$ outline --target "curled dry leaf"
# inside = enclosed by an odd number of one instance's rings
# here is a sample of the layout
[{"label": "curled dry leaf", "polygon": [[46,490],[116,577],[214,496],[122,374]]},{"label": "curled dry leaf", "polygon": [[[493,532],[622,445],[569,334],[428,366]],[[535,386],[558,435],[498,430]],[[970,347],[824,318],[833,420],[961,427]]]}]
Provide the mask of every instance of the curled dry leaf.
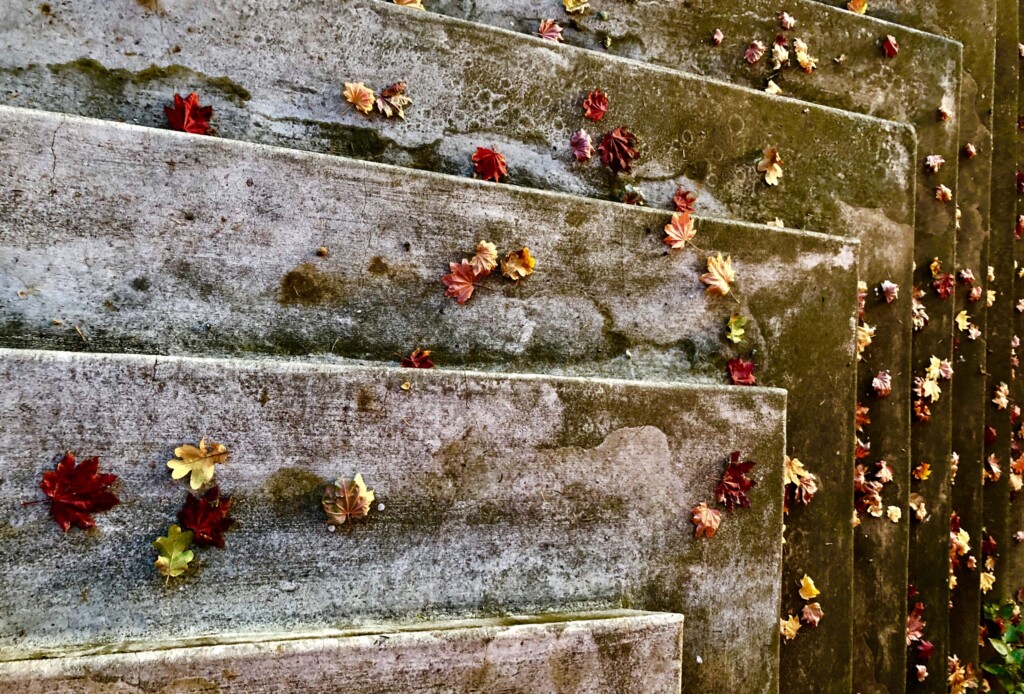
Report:
[{"label": "curled dry leaf", "polygon": [[811,56],[807,44],[799,39],[794,40],[794,51],[796,55],[798,64],[808,74],[812,73],[817,66],[817,59]]},{"label": "curled dry leaf", "polygon": [[884,398],[891,394],[892,388],[891,376],[888,370],[878,372],[872,381],[872,387],[879,398]]},{"label": "curled dry leaf", "polygon": [[728,321],[727,326],[727,332],[726,337],[735,344],[740,343],[745,333],[745,327],[748,323],[748,319],[739,314],[733,314]]},{"label": "curled dry leaf", "polygon": [[92,514],[109,510],[121,502],[109,489],[117,480],[117,475],[98,472],[99,457],[87,458],[78,465],[72,452],[67,451],[52,471],[44,472],[39,487],[50,500],[50,515],[63,531],[67,532],[72,525],[83,530],[96,526]]},{"label": "curled dry leaf", "polygon": [[712,36],[711,41],[712,45],[716,46],[720,46],[724,40],[725,36],[723,32],[719,29],[716,29]]},{"label": "curled dry leaf", "polygon": [[891,35],[887,35],[882,41],[882,51],[887,58],[894,58],[899,52],[900,48],[896,38]]},{"label": "curled dry leaf", "polygon": [[208,445],[204,437],[199,443],[198,447],[188,444],[179,447],[174,450],[175,458],[167,462],[167,467],[172,470],[172,478],[178,480],[190,474],[190,487],[194,490],[198,490],[213,479],[215,471],[215,464],[225,463],[228,458],[229,453],[225,445],[212,442]]},{"label": "curled dry leaf", "polygon": [[859,323],[856,328],[856,360],[861,361],[865,350],[872,342],[876,330],[876,326],[871,326],[865,323]]},{"label": "curled dry leaf", "polygon": [[964,147],[964,154],[968,159],[972,159],[976,157],[978,153],[976,146],[971,143],[966,143]]},{"label": "curled dry leaf", "polygon": [[883,484],[886,484],[893,481],[894,477],[894,471],[885,460],[877,462],[877,470],[875,474],[876,479]]},{"label": "curled dry leaf", "polygon": [[474,256],[470,263],[477,275],[482,277],[488,275],[497,265],[497,250],[495,244],[484,240],[480,240],[476,247]]},{"label": "curled dry leaf", "polygon": [[375,492],[367,488],[360,473],[357,473],[352,480],[340,479],[325,488],[322,499],[322,505],[328,517],[328,523],[335,525],[342,525],[348,520],[366,517],[375,498]]},{"label": "curled dry leaf", "polygon": [[507,177],[507,170],[505,158],[502,154],[491,148],[478,147],[476,151],[471,157],[474,167],[474,177],[484,180],[492,180],[495,182],[500,182],[502,178]]},{"label": "curled dry leaf", "polygon": [[917,664],[919,665],[915,665],[915,676],[918,682],[924,682],[929,675],[926,665]]},{"label": "curled dry leaf", "polygon": [[183,574],[194,557],[193,553],[189,548],[193,540],[193,533],[188,531],[183,532],[179,526],[171,524],[168,529],[167,535],[159,538],[153,542],[153,546],[158,550],[158,557],[155,562],[155,566],[160,573],[168,578],[177,577]]},{"label": "curled dry leaf", "polygon": [[979,583],[982,592],[986,594],[993,588],[996,578],[994,573],[990,572],[982,572],[979,576]]},{"label": "curled dry leaf", "polygon": [[570,146],[573,154],[577,161],[589,161],[592,157],[595,151],[592,141],[591,135],[584,129],[580,129],[572,134],[570,140]]},{"label": "curled dry leaf", "polygon": [[781,28],[787,31],[793,29],[796,25],[796,20],[789,13],[784,11],[779,16],[779,21]]},{"label": "curled dry leaf", "polygon": [[756,384],[756,378],[753,373],[756,365],[753,361],[746,361],[740,357],[736,357],[728,362],[727,367],[731,380],[734,385],[749,385],[751,386]]},{"label": "curled dry leaf", "polygon": [[944,158],[940,155],[930,155],[926,157],[925,166],[926,171],[933,173],[938,172],[939,170],[945,162]]},{"label": "curled dry leaf", "polygon": [[422,0],[394,0],[395,4],[406,7],[419,10],[424,10],[425,8],[422,4]]},{"label": "curled dry leaf", "polygon": [[382,91],[376,99],[375,104],[378,111],[383,115],[388,118],[396,116],[404,120],[405,117],[404,108],[412,104],[412,100],[405,93],[408,83],[401,81],[391,85]]},{"label": "curled dry leaf", "polygon": [[803,607],[801,617],[802,621],[810,626],[815,627],[817,626],[824,614],[819,602],[814,602],[808,604]]},{"label": "curled dry leaf", "polygon": [[200,545],[212,545],[223,548],[224,544],[223,532],[227,530],[234,524],[234,520],[228,517],[231,506],[231,499],[227,497],[222,497],[218,486],[214,486],[201,497],[188,493],[184,507],[178,512],[178,519],[183,527],[193,532],[196,543]]},{"label": "curled dry leaf", "polygon": [[620,126],[603,136],[598,146],[602,164],[614,173],[630,173],[633,161],[638,155],[636,136],[624,126]]},{"label": "curled dry leaf", "polygon": [[515,281],[528,276],[533,273],[536,262],[531,255],[528,247],[523,247],[521,250],[508,253],[501,263],[501,271],[504,276]]},{"label": "curled dry leaf", "polygon": [[886,514],[888,519],[893,523],[898,523],[902,517],[902,510],[897,506],[889,506],[886,510]]},{"label": "curled dry leaf", "polygon": [[777,83],[773,80],[769,78],[767,85],[764,90],[765,93],[772,95],[777,95],[782,93],[782,90]]},{"label": "curled dry leaf", "polygon": [[599,89],[596,89],[587,94],[582,103],[585,118],[594,122],[602,120],[608,111],[609,103],[607,95]]},{"label": "curled dry leaf", "polygon": [[994,393],[994,397],[991,402],[996,405],[997,409],[1002,410],[1006,408],[1009,404],[1008,400],[1009,392],[1008,385],[1004,382],[1000,382],[995,388]]},{"label": "curled dry leaf", "polygon": [[899,285],[888,280],[886,280],[881,283],[880,288],[887,304],[891,304],[898,299],[899,289]]},{"label": "curled dry leaf", "polygon": [[922,481],[929,479],[931,475],[931,468],[930,464],[926,462],[922,462],[915,467],[912,471],[912,476],[916,479]]},{"label": "curled dry leaf", "polygon": [[731,256],[723,257],[720,252],[715,256],[709,256],[707,263],[708,271],[700,276],[700,281],[707,285],[706,294],[724,296],[730,292],[730,286],[735,280],[735,273],[731,264]]},{"label": "curled dry leaf", "polygon": [[695,212],[697,196],[693,191],[685,190],[679,185],[673,196],[673,203],[677,211],[691,213]]},{"label": "curled dry leaf", "polygon": [[562,27],[558,25],[554,19],[545,19],[540,24],[538,28],[538,35],[543,39],[557,43],[563,41],[563,31]]},{"label": "curled dry leaf", "polygon": [[688,241],[692,240],[696,234],[694,224],[688,212],[682,212],[673,214],[670,222],[664,226],[664,231],[666,236],[662,242],[674,249],[683,249]]},{"label": "curled dry leaf", "polygon": [[194,92],[183,98],[176,92],[173,98],[173,106],[165,106],[164,111],[170,128],[177,131],[203,135],[208,134],[210,127],[209,121],[212,116],[213,106],[199,106],[199,96]]},{"label": "curled dry leaf", "polygon": [[721,513],[717,510],[708,507],[707,503],[702,502],[691,510],[692,516],[692,521],[695,527],[695,537],[702,537],[711,538],[715,533],[720,525],[722,518]]},{"label": "curled dry leaf", "polygon": [[858,14],[865,14],[867,10],[867,0],[850,0],[847,5],[847,9]]},{"label": "curled dry leaf", "polygon": [[953,293],[955,286],[955,277],[950,273],[940,273],[933,281],[933,287],[943,300],[948,299]]},{"label": "curled dry leaf", "polygon": [[790,615],[788,619],[780,619],[780,635],[787,641],[794,639],[797,635],[801,626],[799,619],[795,615]]},{"label": "curled dry leaf", "polygon": [[636,206],[646,206],[646,197],[640,188],[632,184],[626,184],[620,192],[620,199],[624,204]]},{"label": "curled dry leaf", "polygon": [[480,278],[468,260],[464,259],[459,263],[449,263],[450,273],[441,277],[441,281],[446,285],[445,296],[456,298],[458,304],[464,304],[472,297],[476,281]]},{"label": "curled dry leaf", "polygon": [[779,70],[784,66],[789,64],[789,52],[785,44],[777,41],[777,42],[773,44],[771,52],[773,67],[774,70]]},{"label": "curled dry leaf", "polygon": [[762,153],[762,158],[757,165],[757,171],[764,174],[764,181],[770,186],[776,186],[783,174],[782,163],[782,159],[777,148],[772,146],[764,149]]},{"label": "curled dry leaf", "polygon": [[735,510],[736,506],[746,508],[750,507],[748,492],[756,485],[756,481],[746,475],[756,463],[748,460],[740,462],[741,455],[739,451],[735,451],[730,454],[730,458],[722,477],[715,488],[716,500],[730,512]]},{"label": "curled dry leaf", "polygon": [[756,64],[764,55],[767,49],[764,43],[758,40],[753,40],[746,49],[744,55],[745,60],[750,64]]},{"label": "curled dry leaf", "polygon": [[799,596],[804,600],[807,601],[811,600],[820,594],[820,592],[816,587],[813,580],[809,575],[805,574],[800,582]]},{"label": "curled dry leaf", "polygon": [[424,350],[416,347],[409,357],[403,358],[400,365],[404,368],[425,369],[431,369],[435,366],[434,362],[430,359],[431,350]]},{"label": "curled dry leaf", "polygon": [[944,202],[948,202],[952,201],[953,195],[951,189],[944,185],[938,185],[935,190],[935,199]]},{"label": "curled dry leaf", "polygon": [[364,114],[369,115],[373,110],[376,100],[375,93],[362,82],[353,83],[347,82],[344,85],[343,95],[346,101]]},{"label": "curled dry leaf", "polygon": [[924,607],[923,603],[917,602],[909,614],[907,619],[906,630],[906,646],[910,646],[914,643],[921,640],[923,636],[923,630],[927,623],[923,619]]},{"label": "curled dry leaf", "polygon": [[855,420],[856,430],[859,432],[863,432],[865,426],[870,425],[871,421],[870,416],[869,418],[870,411],[869,407],[861,405],[858,401],[856,405],[855,416]]},{"label": "curled dry leaf", "polygon": [[581,13],[589,9],[589,0],[563,0],[563,5],[567,13]]}]

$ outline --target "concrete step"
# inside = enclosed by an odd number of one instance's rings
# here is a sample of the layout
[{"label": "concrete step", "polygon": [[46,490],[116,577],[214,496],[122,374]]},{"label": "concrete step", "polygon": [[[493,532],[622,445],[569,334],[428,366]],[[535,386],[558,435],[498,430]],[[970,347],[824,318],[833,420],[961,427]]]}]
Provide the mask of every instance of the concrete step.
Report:
[{"label": "concrete step", "polygon": [[[670,217],[662,212],[261,146],[31,111],[0,108],[0,139],[11,144],[0,168],[1,185],[20,191],[0,216],[0,308],[1,344],[34,348],[254,357],[267,354],[390,360],[419,346],[433,350],[438,364],[479,369],[723,382],[729,358],[754,354],[758,383],[789,389],[788,447],[821,481],[811,505],[793,508],[787,524],[800,530],[789,541],[830,547],[791,569],[783,601],[785,612],[802,610],[795,583],[807,572],[827,591],[827,617],[799,637],[809,639],[848,627],[851,607],[853,422],[855,357],[852,332],[857,276],[857,240],[701,218],[694,241],[703,251],[665,252],[660,230]],[[505,246],[527,244],[538,259],[537,271],[521,285],[490,283],[462,307],[445,297],[439,279],[451,261],[471,252],[480,235]],[[729,296],[708,297],[700,280],[708,252],[730,254],[739,277]],[[725,323],[734,312],[750,318],[742,344],[734,346],[724,338]],[[319,245],[331,249],[329,259],[313,255]]]},{"label": "concrete step", "polygon": [[572,694],[677,694],[680,690],[683,615],[621,611],[471,620],[324,636],[284,634],[269,640],[116,653],[68,658],[0,663],[0,676],[10,694],[34,694],[43,691],[83,694],[99,691],[130,691],[317,692],[342,686],[347,693],[367,694],[385,691],[412,694],[443,691],[456,693],[557,691]]},{"label": "concrete step", "polygon": [[[427,10],[535,35],[540,20],[552,17],[565,26],[563,39],[570,44],[697,74],[761,90],[773,79],[787,95],[807,101],[913,124],[917,132],[916,285],[931,286],[930,265],[935,257],[952,268],[956,251],[955,206],[935,201],[936,185],[947,185],[956,195],[960,154],[957,118],[945,122],[936,117],[939,106],[957,115],[961,88],[962,46],[948,39],[805,0],[789,3],[783,8],[798,22],[790,32],[780,26],[780,5],[774,0],[655,0],[638,4],[633,0],[605,0],[580,16],[568,14],[561,0],[430,0]],[[837,691],[883,687],[891,692],[903,690],[906,674],[905,643],[907,565],[911,524],[880,521],[862,523],[856,533],[857,602],[865,606],[854,613],[855,662],[852,671],[829,679]],[[913,460],[930,462],[933,472],[929,487],[949,489],[954,400],[949,387],[944,397],[930,405],[931,421],[914,429]],[[977,303],[954,310],[954,303],[929,290],[922,299],[930,319],[927,328],[914,336],[914,375],[922,376],[932,356],[953,360],[953,318],[960,309],[978,315]],[[964,457],[981,458],[984,403],[977,390],[984,389],[984,349],[966,339],[959,364],[970,383],[964,411],[972,425],[961,452]],[[820,60],[814,72],[808,75],[795,65],[774,70],[770,56],[753,65],[739,58],[754,37],[770,47],[779,33],[806,41]],[[784,650],[783,685],[801,691],[817,685],[821,658],[836,662],[835,654],[821,654],[809,640]],[[868,467],[905,446],[908,420],[878,415],[862,436],[873,445]],[[927,535],[919,544],[914,563],[918,573],[943,576],[948,566],[948,530],[934,522],[918,530]],[[885,502],[898,506],[909,519],[910,466],[897,466]],[[985,270],[973,218],[967,220],[966,267],[979,277]],[[898,60],[886,60],[879,48],[880,37],[896,33],[902,48]],[[951,510],[947,494],[933,494],[935,516],[946,517]],[[936,173],[926,170],[925,157],[939,154],[946,162]],[[866,390],[878,370],[864,363],[860,380]],[[725,35],[720,46],[710,40],[716,29]]]},{"label": "concrete step", "polygon": [[[683,675],[695,690],[772,691],[777,685],[785,392],[767,389],[286,363],[0,350],[0,501],[9,571],[1,601],[0,660],[97,654],[132,641],[175,647],[300,631],[370,628],[375,624],[620,607],[686,614]],[[177,579],[166,580],[155,570],[152,543],[172,523],[188,492],[165,468],[176,447],[204,436],[227,446],[231,457],[215,471],[237,524],[225,534],[226,548],[197,548],[199,567]],[[43,505],[22,504],[39,497],[39,476],[67,449],[100,458],[103,471],[117,475],[121,505],[97,517],[97,531],[62,533]],[[695,538],[690,509],[712,499],[726,459],[736,449],[755,462],[749,508],[726,514],[714,538]],[[367,517],[331,533],[320,500],[325,483],[359,472],[376,497]]]}]

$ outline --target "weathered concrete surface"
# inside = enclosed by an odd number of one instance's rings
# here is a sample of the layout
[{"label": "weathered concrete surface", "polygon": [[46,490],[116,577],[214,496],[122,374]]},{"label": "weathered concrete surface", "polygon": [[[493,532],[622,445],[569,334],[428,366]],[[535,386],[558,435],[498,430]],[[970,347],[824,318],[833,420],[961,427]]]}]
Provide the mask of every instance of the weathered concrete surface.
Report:
[{"label": "weathered concrete surface", "polygon": [[604,613],[579,613],[557,620],[544,616],[504,619],[471,620],[348,636],[295,638],[287,633],[275,640],[72,658],[0,663],[0,676],[8,694],[36,694],[43,691],[71,694],[97,694],[101,692],[320,692],[339,689],[352,694],[387,692],[410,694],[433,692],[504,694],[535,692],[564,692],[568,694],[679,694],[683,616],[622,610]]},{"label": "weathered concrete surface", "polygon": [[[245,144],[14,109],[0,109],[0,138],[5,146],[0,187],[16,190],[0,210],[0,284],[0,339],[5,346],[203,355],[308,354],[388,361],[419,346],[433,349],[439,364],[521,371],[722,381],[727,358],[753,351],[759,382],[788,389],[793,396],[788,421],[789,450],[822,480],[811,506],[792,510],[789,545],[812,546],[817,527],[831,551],[814,553],[790,571],[784,608],[800,611],[793,583],[806,571],[828,590],[822,624],[800,636],[812,640],[849,620],[852,538],[853,374],[853,328],[857,241],[701,218],[695,242],[704,250],[731,253],[739,278],[728,298],[708,298],[699,279],[706,255],[688,251],[666,255],[660,240],[665,213]],[[439,279],[449,261],[471,252],[480,235],[506,246],[527,244],[539,259],[537,272],[520,286],[489,284],[461,308],[443,296]],[[724,323],[734,311],[751,318],[743,344],[726,348]],[[332,250],[329,260],[312,255],[321,244]],[[284,281],[296,273],[312,279],[304,283]],[[891,394],[909,408],[906,390]]]},{"label": "weathered concrete surface", "polygon": [[[779,24],[780,5],[773,0],[697,0],[680,4],[677,0],[605,0],[583,15],[567,15],[561,0],[431,0],[426,7],[431,11],[534,34],[541,19],[551,17],[565,25],[565,40],[572,44],[761,89],[773,78],[790,97],[913,124],[918,136],[915,284],[930,286],[930,263],[939,257],[950,270],[955,253],[955,205],[935,201],[934,188],[941,183],[956,191],[958,157],[957,122],[942,122],[936,116],[939,105],[955,114],[959,109],[961,47],[953,41],[808,1],[788,3],[784,8],[798,20],[793,31],[783,31]],[[905,631],[907,567],[910,525],[868,518],[856,532],[856,602],[864,607],[855,611],[853,672],[833,670],[826,684],[820,682],[820,663],[852,660],[835,652],[822,653],[812,638],[787,645],[783,652],[783,688],[865,692],[902,691],[905,677]],[[915,430],[913,459],[938,461],[935,484],[948,486],[948,461],[952,448],[952,395],[948,387],[944,398],[931,406],[932,422]],[[929,292],[924,299],[931,321],[914,342],[913,370],[920,376],[932,355],[952,359],[953,303]],[[770,46],[779,33],[806,40],[820,60],[817,70],[808,76],[795,66],[778,71],[767,57],[753,67],[740,58],[753,37]],[[863,438],[873,446],[868,468],[891,453],[905,457],[909,420],[898,408],[903,403],[879,403]],[[923,570],[941,572],[946,564],[948,536],[939,528],[928,538],[927,549],[915,561]],[[906,519],[911,467],[897,462],[893,481],[886,487],[885,504],[900,507]],[[866,280],[885,279],[884,259],[871,260],[873,254],[885,255],[889,244],[865,244],[862,270]],[[878,46],[879,37],[898,32],[902,50],[898,60],[885,60]],[[787,563],[797,563],[824,540],[815,534],[806,547],[791,545]],[[867,393],[875,373],[889,365],[865,363],[860,382]],[[947,163],[936,173],[926,172],[924,158],[940,154]],[[726,36],[721,46],[714,46],[710,38],[717,28]],[[834,648],[834,635],[821,632],[821,639]],[[893,320],[878,331],[903,328]],[[865,319],[874,326],[877,306]]]},{"label": "weathered concrete surface", "polygon": [[[204,637],[367,626],[382,622],[624,607],[686,614],[683,673],[693,691],[774,691],[777,685],[779,578],[785,393],[780,390],[379,368],[1,350],[0,355],[0,532],[9,566],[0,603],[0,659],[97,654],[136,640],[186,646]],[[226,535],[227,549],[200,549],[198,570],[167,585],[154,569],[151,543],[172,521],[188,490],[164,469],[174,447],[205,435],[228,446],[232,456],[214,478],[231,500],[237,526]],[[58,452],[69,449],[101,458],[103,469],[119,476],[120,506],[98,517],[97,531],[60,533],[43,504],[24,506],[22,502],[43,498],[37,483]],[[728,514],[714,538],[694,540],[689,508],[712,497],[724,460],[735,449],[757,461],[750,509]],[[329,534],[319,499],[325,481],[360,472],[383,506],[346,531]]]},{"label": "weathered concrete surface", "polygon": [[[215,106],[215,124],[220,135],[468,175],[476,146],[495,146],[508,158],[510,182],[604,198],[622,186],[597,164],[579,166],[569,152],[570,133],[588,124],[598,133],[625,124],[639,135],[643,151],[634,168],[633,182],[642,186],[652,204],[666,207],[679,182],[700,193],[704,213],[759,222],[781,218],[790,226],[854,236],[867,220],[897,238],[913,222],[914,132],[905,126],[768,96],[697,77],[370,0],[230,0],[213,5],[195,0],[161,2],[162,12],[154,14],[137,5],[114,7],[100,0],[55,8],[52,16],[42,16],[35,1],[17,0],[0,9],[0,85],[5,103],[164,126],[163,106],[174,91],[197,90]],[[340,100],[341,81],[359,80],[379,88],[406,79],[414,103],[404,121],[365,117]],[[599,129],[583,119],[580,101],[596,84],[610,94],[613,107]],[[770,189],[755,168],[764,147],[777,145],[787,162],[783,183]]]}]

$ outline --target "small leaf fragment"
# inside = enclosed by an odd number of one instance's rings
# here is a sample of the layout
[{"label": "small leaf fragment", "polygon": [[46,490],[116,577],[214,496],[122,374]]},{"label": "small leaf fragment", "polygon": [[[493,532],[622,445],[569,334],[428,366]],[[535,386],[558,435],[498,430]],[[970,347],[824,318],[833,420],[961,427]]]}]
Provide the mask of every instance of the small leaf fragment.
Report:
[{"label": "small leaf fragment", "polygon": [[402,359],[401,364],[402,368],[427,369],[431,369],[435,367],[434,363],[430,358],[431,350],[424,350],[420,348],[416,348],[408,357]]},{"label": "small leaf fragment", "polygon": [[896,38],[891,35],[887,35],[882,42],[882,48],[884,55],[888,58],[894,58],[899,52],[900,48]]},{"label": "small leaf fragment", "polygon": [[404,108],[412,104],[412,100],[405,93],[407,86],[407,82],[401,81],[391,85],[385,89],[376,97],[375,104],[378,111],[383,115],[388,118],[396,116],[404,120],[405,118]]}]

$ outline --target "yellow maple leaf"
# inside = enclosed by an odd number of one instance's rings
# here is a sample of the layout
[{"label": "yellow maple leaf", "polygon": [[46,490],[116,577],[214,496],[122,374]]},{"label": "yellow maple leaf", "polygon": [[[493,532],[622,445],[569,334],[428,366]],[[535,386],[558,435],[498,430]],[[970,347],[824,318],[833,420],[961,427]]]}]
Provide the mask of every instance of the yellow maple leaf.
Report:
[{"label": "yellow maple leaf", "polygon": [[511,252],[501,261],[501,270],[503,275],[515,281],[532,274],[536,263],[535,259],[531,255],[528,247],[523,247],[523,250]]},{"label": "yellow maple leaf", "polygon": [[200,440],[198,448],[189,444],[176,448],[174,452],[176,457],[167,463],[167,467],[171,469],[173,479],[180,479],[191,473],[190,486],[193,490],[197,490],[214,478],[215,464],[226,462],[229,454],[227,449],[224,445],[211,442],[208,447],[205,438]]},{"label": "yellow maple leaf", "polygon": [[813,580],[809,576],[805,574],[800,583],[801,587],[799,591],[800,597],[805,600],[810,600],[819,595],[820,591],[816,588]]},{"label": "yellow maple leaf", "polygon": [[784,620],[780,618],[780,634],[788,641],[795,638],[801,627],[799,619],[792,614],[789,618]]},{"label": "yellow maple leaf", "polygon": [[589,8],[589,0],[563,0],[563,5],[567,13],[581,13]]},{"label": "yellow maple leaf", "polygon": [[497,266],[497,252],[495,244],[482,240],[477,244],[475,255],[470,262],[475,272],[479,275],[486,275]]},{"label": "yellow maple leaf", "polygon": [[876,326],[871,326],[865,323],[859,323],[856,329],[856,360],[861,361],[865,350],[872,342],[876,330]]},{"label": "yellow maple leaf", "polygon": [[983,593],[988,593],[993,588],[996,578],[994,574],[990,572],[982,572],[979,576],[980,587]]},{"label": "yellow maple leaf", "polygon": [[347,102],[351,104],[358,110],[368,115],[372,112],[376,99],[375,93],[362,82],[354,83],[345,82],[344,85],[344,97]]},{"label": "yellow maple leaf", "polygon": [[867,0],[850,0],[847,5],[847,9],[858,14],[865,14],[867,10]]},{"label": "yellow maple leaf", "polygon": [[933,403],[937,401],[941,394],[941,389],[936,380],[926,379],[921,383],[921,388],[923,396],[930,399]]},{"label": "yellow maple leaf", "polygon": [[887,509],[887,516],[890,521],[894,523],[898,523],[902,516],[902,511],[900,507],[896,506],[889,506]]},{"label": "yellow maple leaf", "polygon": [[929,479],[931,474],[931,469],[930,464],[926,462],[923,462],[916,466],[912,472],[913,477],[922,481]]},{"label": "yellow maple leaf", "polygon": [[757,165],[757,171],[764,174],[765,182],[770,186],[776,186],[783,174],[782,165],[783,161],[776,147],[766,147],[762,153],[762,158]]},{"label": "yellow maple leaf", "polygon": [[930,358],[929,366],[925,369],[926,379],[929,380],[933,380],[937,381],[941,375],[942,361],[937,357],[933,355]]},{"label": "yellow maple leaf", "polygon": [[799,459],[789,457],[787,454],[784,458],[784,484],[791,484],[799,486],[802,478],[806,477],[810,474]]},{"label": "yellow maple leaf", "polygon": [[414,9],[423,10],[425,9],[422,4],[422,0],[394,0],[394,3],[400,6],[409,7]]},{"label": "yellow maple leaf", "polygon": [[1009,387],[1005,382],[1000,382],[995,388],[995,397],[991,400],[997,407],[997,409],[1002,410],[1008,406]]},{"label": "yellow maple leaf", "polygon": [[961,331],[966,331],[968,328],[969,320],[970,318],[966,310],[962,310],[956,315],[955,320],[957,327]]},{"label": "yellow maple leaf", "polygon": [[706,294],[723,296],[729,293],[731,284],[735,279],[735,273],[732,268],[730,256],[723,257],[720,252],[715,256],[709,256],[707,262],[708,272],[701,275],[700,280],[707,285]]}]

